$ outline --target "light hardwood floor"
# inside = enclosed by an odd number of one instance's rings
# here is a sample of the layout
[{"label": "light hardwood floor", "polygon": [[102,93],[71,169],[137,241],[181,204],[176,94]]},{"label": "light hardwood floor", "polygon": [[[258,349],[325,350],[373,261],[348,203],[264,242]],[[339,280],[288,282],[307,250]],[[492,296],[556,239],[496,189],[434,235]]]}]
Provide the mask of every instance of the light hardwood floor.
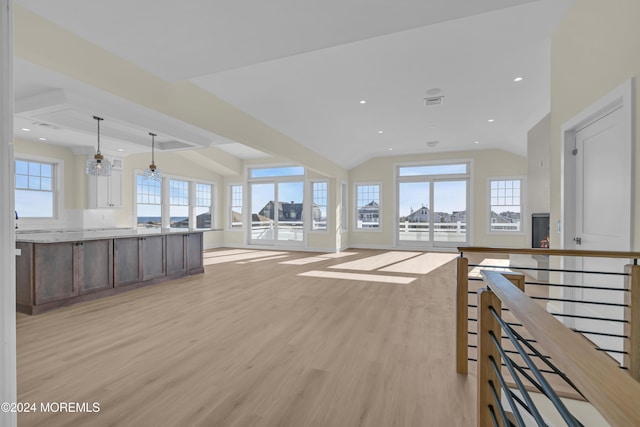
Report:
[{"label": "light hardwood floor", "polygon": [[[454,351],[455,260],[426,274],[372,271],[359,273],[416,278],[412,283],[404,284],[299,276],[303,272],[328,270],[332,266],[376,255],[385,251],[351,250],[357,254],[343,258],[328,258],[306,264],[280,264],[284,261],[320,255],[312,253],[286,252],[287,257],[253,258],[207,265],[203,274],[33,316],[19,315],[17,320],[18,394],[20,402],[99,402],[99,413],[19,414],[19,426],[337,426],[475,426],[475,378],[455,374]],[[204,255],[215,260],[216,251]]]}]

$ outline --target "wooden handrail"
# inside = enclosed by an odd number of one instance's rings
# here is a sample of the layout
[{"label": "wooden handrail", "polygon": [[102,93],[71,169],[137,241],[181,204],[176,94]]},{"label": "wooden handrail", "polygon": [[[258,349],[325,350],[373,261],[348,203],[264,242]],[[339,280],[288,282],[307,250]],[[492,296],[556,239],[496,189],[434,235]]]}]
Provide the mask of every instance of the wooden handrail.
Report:
[{"label": "wooden handrail", "polygon": [[485,247],[458,247],[457,250],[461,253],[490,253],[513,254],[544,255],[564,256],[585,257],[617,258],[628,259],[640,259],[640,252],[628,252],[606,251],[580,250],[557,249],[537,248],[507,248]]},{"label": "wooden handrail", "polygon": [[527,296],[499,272],[483,270],[481,274],[492,290],[532,336],[542,346],[558,368],[562,370],[576,385],[588,400],[612,426],[640,426],[640,384],[629,375],[621,371],[604,353],[596,351],[590,343],[580,335],[570,330]]}]

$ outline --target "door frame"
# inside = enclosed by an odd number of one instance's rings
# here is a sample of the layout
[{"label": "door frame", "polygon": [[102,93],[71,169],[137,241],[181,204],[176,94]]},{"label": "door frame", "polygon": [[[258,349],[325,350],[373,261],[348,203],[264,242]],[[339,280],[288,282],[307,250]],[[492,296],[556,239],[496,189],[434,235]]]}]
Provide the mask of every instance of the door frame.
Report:
[{"label": "door frame", "polygon": [[[616,110],[620,108],[623,138],[622,142],[629,150],[630,190],[630,212],[629,239],[625,248],[620,248],[621,251],[631,250],[633,243],[633,222],[634,196],[635,192],[633,163],[634,159],[634,116],[635,112],[634,99],[635,83],[632,77],[561,125],[561,169],[560,173],[561,185],[560,219],[558,225],[558,231],[561,249],[575,249],[576,246],[572,239],[576,236],[576,168],[573,152],[576,145],[576,136],[577,132]],[[571,257],[561,257],[559,269],[575,270],[578,266],[578,259]],[[570,304],[560,303],[560,313],[574,314],[574,307]],[[560,273],[560,283],[570,283],[575,273]],[[561,321],[571,328],[574,319],[562,317]],[[547,304],[548,311],[553,312],[558,311],[554,306]]]},{"label": "door frame", "polygon": [[[560,248],[566,249],[574,248],[573,239],[576,231],[574,221],[576,215],[575,202],[575,190],[576,186],[575,177],[576,170],[572,152],[576,143],[576,132],[619,108],[621,109],[623,133],[623,143],[627,145],[631,154],[629,158],[631,174],[631,209],[634,205],[634,178],[633,174],[634,146],[633,141],[634,131],[633,127],[634,111],[634,78],[628,80],[566,122],[561,127],[561,202],[560,225]],[[630,233],[628,247],[619,250],[630,250],[632,246],[633,234],[633,211],[631,215]]]}]

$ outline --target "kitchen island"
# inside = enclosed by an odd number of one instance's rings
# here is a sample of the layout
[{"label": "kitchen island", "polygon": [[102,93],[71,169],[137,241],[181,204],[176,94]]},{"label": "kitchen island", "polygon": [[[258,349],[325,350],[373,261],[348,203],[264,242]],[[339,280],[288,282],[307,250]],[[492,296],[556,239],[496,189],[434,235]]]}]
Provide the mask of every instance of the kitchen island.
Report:
[{"label": "kitchen island", "polygon": [[26,232],[16,233],[16,300],[18,313],[36,314],[59,307],[118,293],[144,286],[203,272],[203,230],[115,229],[102,230]]}]

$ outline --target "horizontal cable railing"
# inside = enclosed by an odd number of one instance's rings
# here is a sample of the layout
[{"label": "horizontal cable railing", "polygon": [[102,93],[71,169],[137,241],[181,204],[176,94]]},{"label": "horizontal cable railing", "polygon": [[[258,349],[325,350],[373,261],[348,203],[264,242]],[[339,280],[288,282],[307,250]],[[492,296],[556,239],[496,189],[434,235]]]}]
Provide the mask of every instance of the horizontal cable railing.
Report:
[{"label": "horizontal cable railing", "polygon": [[[542,307],[523,292],[513,275],[506,275],[500,272],[483,270],[482,274],[486,288],[478,291],[478,426],[505,426],[548,425],[546,418],[549,414],[539,410],[527,384],[546,397],[567,426],[583,426],[577,415],[571,413],[539,367],[541,363],[556,374],[595,408],[611,426],[640,426],[640,383],[621,370],[604,353],[595,351],[590,342],[564,326]],[[505,319],[505,314],[516,319],[548,355],[544,355]],[[504,349],[509,345],[513,347],[519,358],[514,357]]]},{"label": "horizontal cable railing", "polygon": [[[481,269],[505,272],[510,279],[533,300],[544,307],[555,317],[575,332],[588,339],[593,348],[607,355],[623,369],[640,381],[640,268],[637,264],[640,254],[636,252],[612,252],[546,249],[523,249],[476,247],[460,247],[457,270],[457,372],[465,374],[469,372],[469,363],[475,364],[477,357],[477,305],[472,301],[478,289],[482,284]],[[610,259],[617,267],[610,270],[599,269],[598,263],[591,260]],[[523,325],[510,319],[510,326],[518,331]],[[531,256],[537,264],[522,261],[522,256]],[[565,395],[576,398],[581,397],[568,388]],[[575,259],[586,260],[580,265]],[[506,348],[507,352],[516,351],[512,348]],[[534,345],[538,345],[534,340],[529,340]]]}]

